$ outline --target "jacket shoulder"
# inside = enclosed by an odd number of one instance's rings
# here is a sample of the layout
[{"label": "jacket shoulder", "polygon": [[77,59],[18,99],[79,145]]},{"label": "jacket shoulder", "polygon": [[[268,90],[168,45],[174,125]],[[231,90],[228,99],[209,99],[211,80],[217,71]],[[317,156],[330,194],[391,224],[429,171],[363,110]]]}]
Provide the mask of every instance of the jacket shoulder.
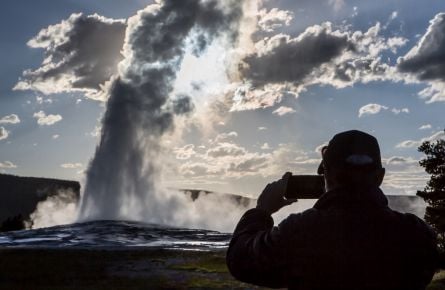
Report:
[{"label": "jacket shoulder", "polygon": [[409,213],[403,213],[405,214],[401,214],[408,225],[419,232],[423,234],[425,238],[430,238],[428,239],[434,240],[436,239],[436,235],[433,229],[421,219],[417,216],[413,214]]},{"label": "jacket shoulder", "polygon": [[314,208],[310,208],[302,212],[290,214],[288,217],[281,221],[278,227],[281,233],[285,235],[287,234],[291,235],[299,232],[304,231],[318,219],[320,215],[319,210]]}]

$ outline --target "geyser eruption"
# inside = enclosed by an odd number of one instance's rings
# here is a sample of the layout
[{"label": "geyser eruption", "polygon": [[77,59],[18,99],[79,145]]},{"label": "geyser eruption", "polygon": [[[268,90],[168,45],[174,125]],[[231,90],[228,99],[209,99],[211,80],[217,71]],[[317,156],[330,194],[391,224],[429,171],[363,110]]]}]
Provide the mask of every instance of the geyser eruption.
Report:
[{"label": "geyser eruption", "polygon": [[109,98],[102,122],[101,139],[87,171],[87,178],[79,215],[79,220],[106,219],[141,219],[152,222],[169,223],[177,222],[178,212],[182,206],[182,199],[163,190],[156,183],[159,173],[162,136],[173,128],[175,116],[189,113],[193,108],[193,102],[189,96],[172,96],[173,85],[187,46],[192,46],[194,54],[199,55],[215,38],[224,39],[235,45],[242,12],[241,1],[193,0],[167,0],[160,3],[149,6],[128,20],[125,42],[123,52],[124,58],[119,65],[118,75],[113,78],[108,89]]}]

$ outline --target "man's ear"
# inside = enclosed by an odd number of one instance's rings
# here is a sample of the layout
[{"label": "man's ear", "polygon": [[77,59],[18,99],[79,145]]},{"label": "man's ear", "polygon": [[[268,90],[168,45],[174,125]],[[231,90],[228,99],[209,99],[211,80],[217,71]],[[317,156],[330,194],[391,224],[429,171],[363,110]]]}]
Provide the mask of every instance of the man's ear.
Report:
[{"label": "man's ear", "polygon": [[378,169],[376,173],[376,182],[379,187],[382,183],[385,175],[385,168],[380,168],[382,169]]}]

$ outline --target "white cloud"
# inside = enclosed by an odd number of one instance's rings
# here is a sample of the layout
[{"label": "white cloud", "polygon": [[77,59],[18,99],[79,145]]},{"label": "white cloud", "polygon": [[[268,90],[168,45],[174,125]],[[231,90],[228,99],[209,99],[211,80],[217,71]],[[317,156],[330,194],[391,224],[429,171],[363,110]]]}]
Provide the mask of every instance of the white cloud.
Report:
[{"label": "white cloud", "polygon": [[432,125],[430,124],[425,124],[421,126],[417,129],[421,130],[425,130],[433,128],[432,127]]},{"label": "white cloud", "polygon": [[419,140],[406,140],[401,142],[396,145],[396,148],[411,148],[420,146],[422,143],[426,141],[433,142],[440,139],[444,139],[445,137],[445,132],[443,131],[438,131],[432,135],[421,139]]},{"label": "white cloud", "polygon": [[196,154],[194,157],[196,161],[188,161],[180,166],[179,167],[179,174],[187,178],[208,178],[227,179],[233,178],[237,179],[242,177],[255,175],[260,173],[267,165],[270,155],[271,154],[262,154],[254,152],[250,152],[245,148],[233,143],[223,142],[209,148],[205,154]]},{"label": "white cloud", "polygon": [[359,12],[358,11],[358,7],[356,6],[353,7],[353,12],[351,16],[353,18],[358,16]]},{"label": "white cloud", "polygon": [[390,19],[393,20],[397,18],[398,16],[398,12],[397,11],[393,11],[391,14]]},{"label": "white cloud", "polygon": [[36,96],[36,102],[39,104],[47,103],[50,104],[53,102],[52,99],[44,99],[44,98],[40,96]]},{"label": "white cloud", "polygon": [[298,165],[319,165],[321,162],[321,156],[320,158],[315,158],[297,159],[293,162]]},{"label": "white cloud", "polygon": [[225,133],[221,133],[217,135],[214,139],[215,140],[211,140],[211,143],[217,143],[222,142],[227,140],[231,140],[237,137],[238,137],[238,133],[234,131],[230,131],[232,132]]},{"label": "white cloud", "polygon": [[398,109],[396,108],[392,108],[391,111],[392,112],[397,115],[401,113],[410,113],[409,109],[407,108]]},{"label": "white cloud", "polygon": [[[369,115],[377,114],[384,110],[388,110],[390,109],[386,106],[373,103],[375,104],[368,104],[364,106],[359,109],[358,117],[361,117]],[[402,109],[396,108],[392,108],[390,111],[396,115],[400,114],[401,113],[410,113],[409,109],[407,108],[400,108]]]},{"label": "white cloud", "polygon": [[4,127],[0,127],[0,140],[4,140],[4,139],[8,138],[9,134],[9,130],[8,132]]},{"label": "white cloud", "polygon": [[401,164],[399,165],[406,164],[418,164],[419,160],[417,160],[411,157],[396,156],[392,156],[392,157],[385,159],[381,160],[385,163],[389,165],[390,164]]},{"label": "white cloud", "polygon": [[233,96],[232,105],[230,111],[234,111],[253,110],[260,108],[265,108],[270,107],[281,101],[283,92],[286,88],[286,86],[279,84],[265,84],[261,87],[257,87],[253,88],[252,84],[246,83],[239,86],[235,91]]},{"label": "white cloud", "polygon": [[184,160],[191,159],[189,158],[196,154],[195,149],[194,151],[195,146],[193,144],[190,144],[186,145],[184,147],[174,148],[173,152],[176,154],[176,159]]},{"label": "white cloud", "polygon": [[259,171],[267,167],[267,162],[269,159],[269,155],[253,154],[245,154],[242,159],[231,162],[228,167],[226,172],[229,176],[240,177],[243,175],[254,174],[258,174]]},{"label": "white cloud", "polygon": [[261,126],[259,127],[258,128],[259,131],[267,130],[267,127]]},{"label": "white cloud", "polygon": [[98,137],[100,135],[102,127],[100,125],[96,125],[94,129],[89,133],[92,137]]},{"label": "white cloud", "polygon": [[53,139],[57,139],[61,136],[59,134],[55,134],[52,136]]},{"label": "white cloud", "polygon": [[431,103],[445,101],[445,82],[439,81],[432,81],[428,83],[429,86],[419,92],[418,94],[422,99],[426,99],[426,103]]},{"label": "white cloud", "polygon": [[221,182],[221,180],[236,180],[250,177],[255,178],[269,176],[279,177],[287,171],[291,171],[296,174],[305,174],[314,173],[321,159],[312,152],[308,154],[296,148],[294,144],[281,144],[275,149],[270,148],[269,144],[263,144],[262,148],[269,148],[267,153],[255,152],[249,150],[237,144],[231,143],[221,143],[209,148],[206,154],[195,154],[190,160],[178,166],[172,166],[179,169],[176,174],[185,178],[190,182],[190,180],[200,180],[204,179],[208,181],[213,180]]},{"label": "white cloud", "polygon": [[82,163],[65,163],[60,165],[62,168],[69,169],[77,169],[82,167],[83,166]]},{"label": "white cloud", "polygon": [[212,172],[211,168],[208,163],[200,162],[187,162],[182,165],[181,165],[179,170],[182,175],[186,177],[199,176],[205,176]]},{"label": "white cloud", "polygon": [[271,148],[267,142],[265,143],[260,147],[262,150],[266,150],[271,149]]},{"label": "white cloud", "polygon": [[277,28],[281,27],[284,25],[289,26],[293,17],[291,11],[284,10],[280,10],[276,8],[272,8],[272,9],[268,11],[265,9],[260,10],[258,14],[259,19],[258,24],[262,30],[267,32],[271,32]]},{"label": "white cloud", "polygon": [[8,169],[17,168],[17,165],[16,165],[10,161],[3,161],[5,162],[0,162],[0,168],[4,169]]},{"label": "white cloud", "polygon": [[62,120],[62,116],[58,114],[55,115],[53,114],[46,115],[44,111],[41,111],[34,113],[33,117],[37,119],[37,123],[40,125],[48,125],[46,126],[52,125]]},{"label": "white cloud", "polygon": [[391,23],[398,17],[398,13],[397,11],[393,11],[386,22],[384,26],[383,24],[383,29],[386,30]]},{"label": "white cloud", "polygon": [[388,107],[378,104],[372,103],[361,107],[359,110],[358,117],[360,117],[368,115],[378,114],[380,111],[389,109],[388,108]]},{"label": "white cloud", "polygon": [[284,106],[280,106],[280,107],[272,112],[273,114],[277,114],[277,115],[281,116],[292,113],[293,113],[297,112],[292,108]]},{"label": "white cloud", "polygon": [[227,156],[238,156],[246,154],[247,152],[244,148],[232,143],[223,142],[208,150],[206,154],[211,157],[215,158]]},{"label": "white cloud", "polygon": [[14,114],[9,114],[11,115],[4,116],[4,117],[0,119],[0,124],[15,124],[20,123],[20,119],[19,119],[18,115]]},{"label": "white cloud", "polygon": [[316,147],[314,151],[315,152],[319,154],[321,154],[321,152],[323,148],[324,147],[328,145],[328,142],[325,142],[321,144]]},{"label": "white cloud", "polygon": [[416,191],[422,189],[426,184],[428,177],[423,168],[419,164],[419,160],[409,156],[393,156],[386,158],[382,158],[382,163],[385,164],[386,171],[385,178],[383,182],[383,189],[392,194],[410,194],[414,195]]}]

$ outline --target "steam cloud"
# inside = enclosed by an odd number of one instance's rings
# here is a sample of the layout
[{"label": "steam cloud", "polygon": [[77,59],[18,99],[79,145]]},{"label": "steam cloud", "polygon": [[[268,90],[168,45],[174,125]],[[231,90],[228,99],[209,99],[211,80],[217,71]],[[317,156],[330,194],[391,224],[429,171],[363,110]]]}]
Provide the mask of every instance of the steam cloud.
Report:
[{"label": "steam cloud", "polygon": [[119,66],[119,73],[110,86],[107,107],[103,120],[100,143],[87,171],[87,179],[79,216],[80,220],[101,219],[142,219],[152,222],[183,224],[194,211],[189,208],[187,213],[182,209],[187,202],[186,196],[162,190],[158,185],[162,136],[173,128],[175,116],[185,114],[193,110],[193,101],[187,96],[172,96],[173,85],[187,46],[192,46],[194,55],[201,54],[215,38],[227,38],[229,43],[236,43],[239,22],[242,15],[242,5],[237,1],[200,1],[196,0],[180,1],[167,0],[159,4],[150,5],[128,20],[124,49],[123,53],[125,57]]},{"label": "steam cloud", "polygon": [[31,222],[30,227],[34,229],[39,228],[72,223],[76,220],[77,214],[77,195],[71,190],[60,190],[57,194],[50,196],[45,200],[38,203],[36,209],[30,216],[30,220]]}]

